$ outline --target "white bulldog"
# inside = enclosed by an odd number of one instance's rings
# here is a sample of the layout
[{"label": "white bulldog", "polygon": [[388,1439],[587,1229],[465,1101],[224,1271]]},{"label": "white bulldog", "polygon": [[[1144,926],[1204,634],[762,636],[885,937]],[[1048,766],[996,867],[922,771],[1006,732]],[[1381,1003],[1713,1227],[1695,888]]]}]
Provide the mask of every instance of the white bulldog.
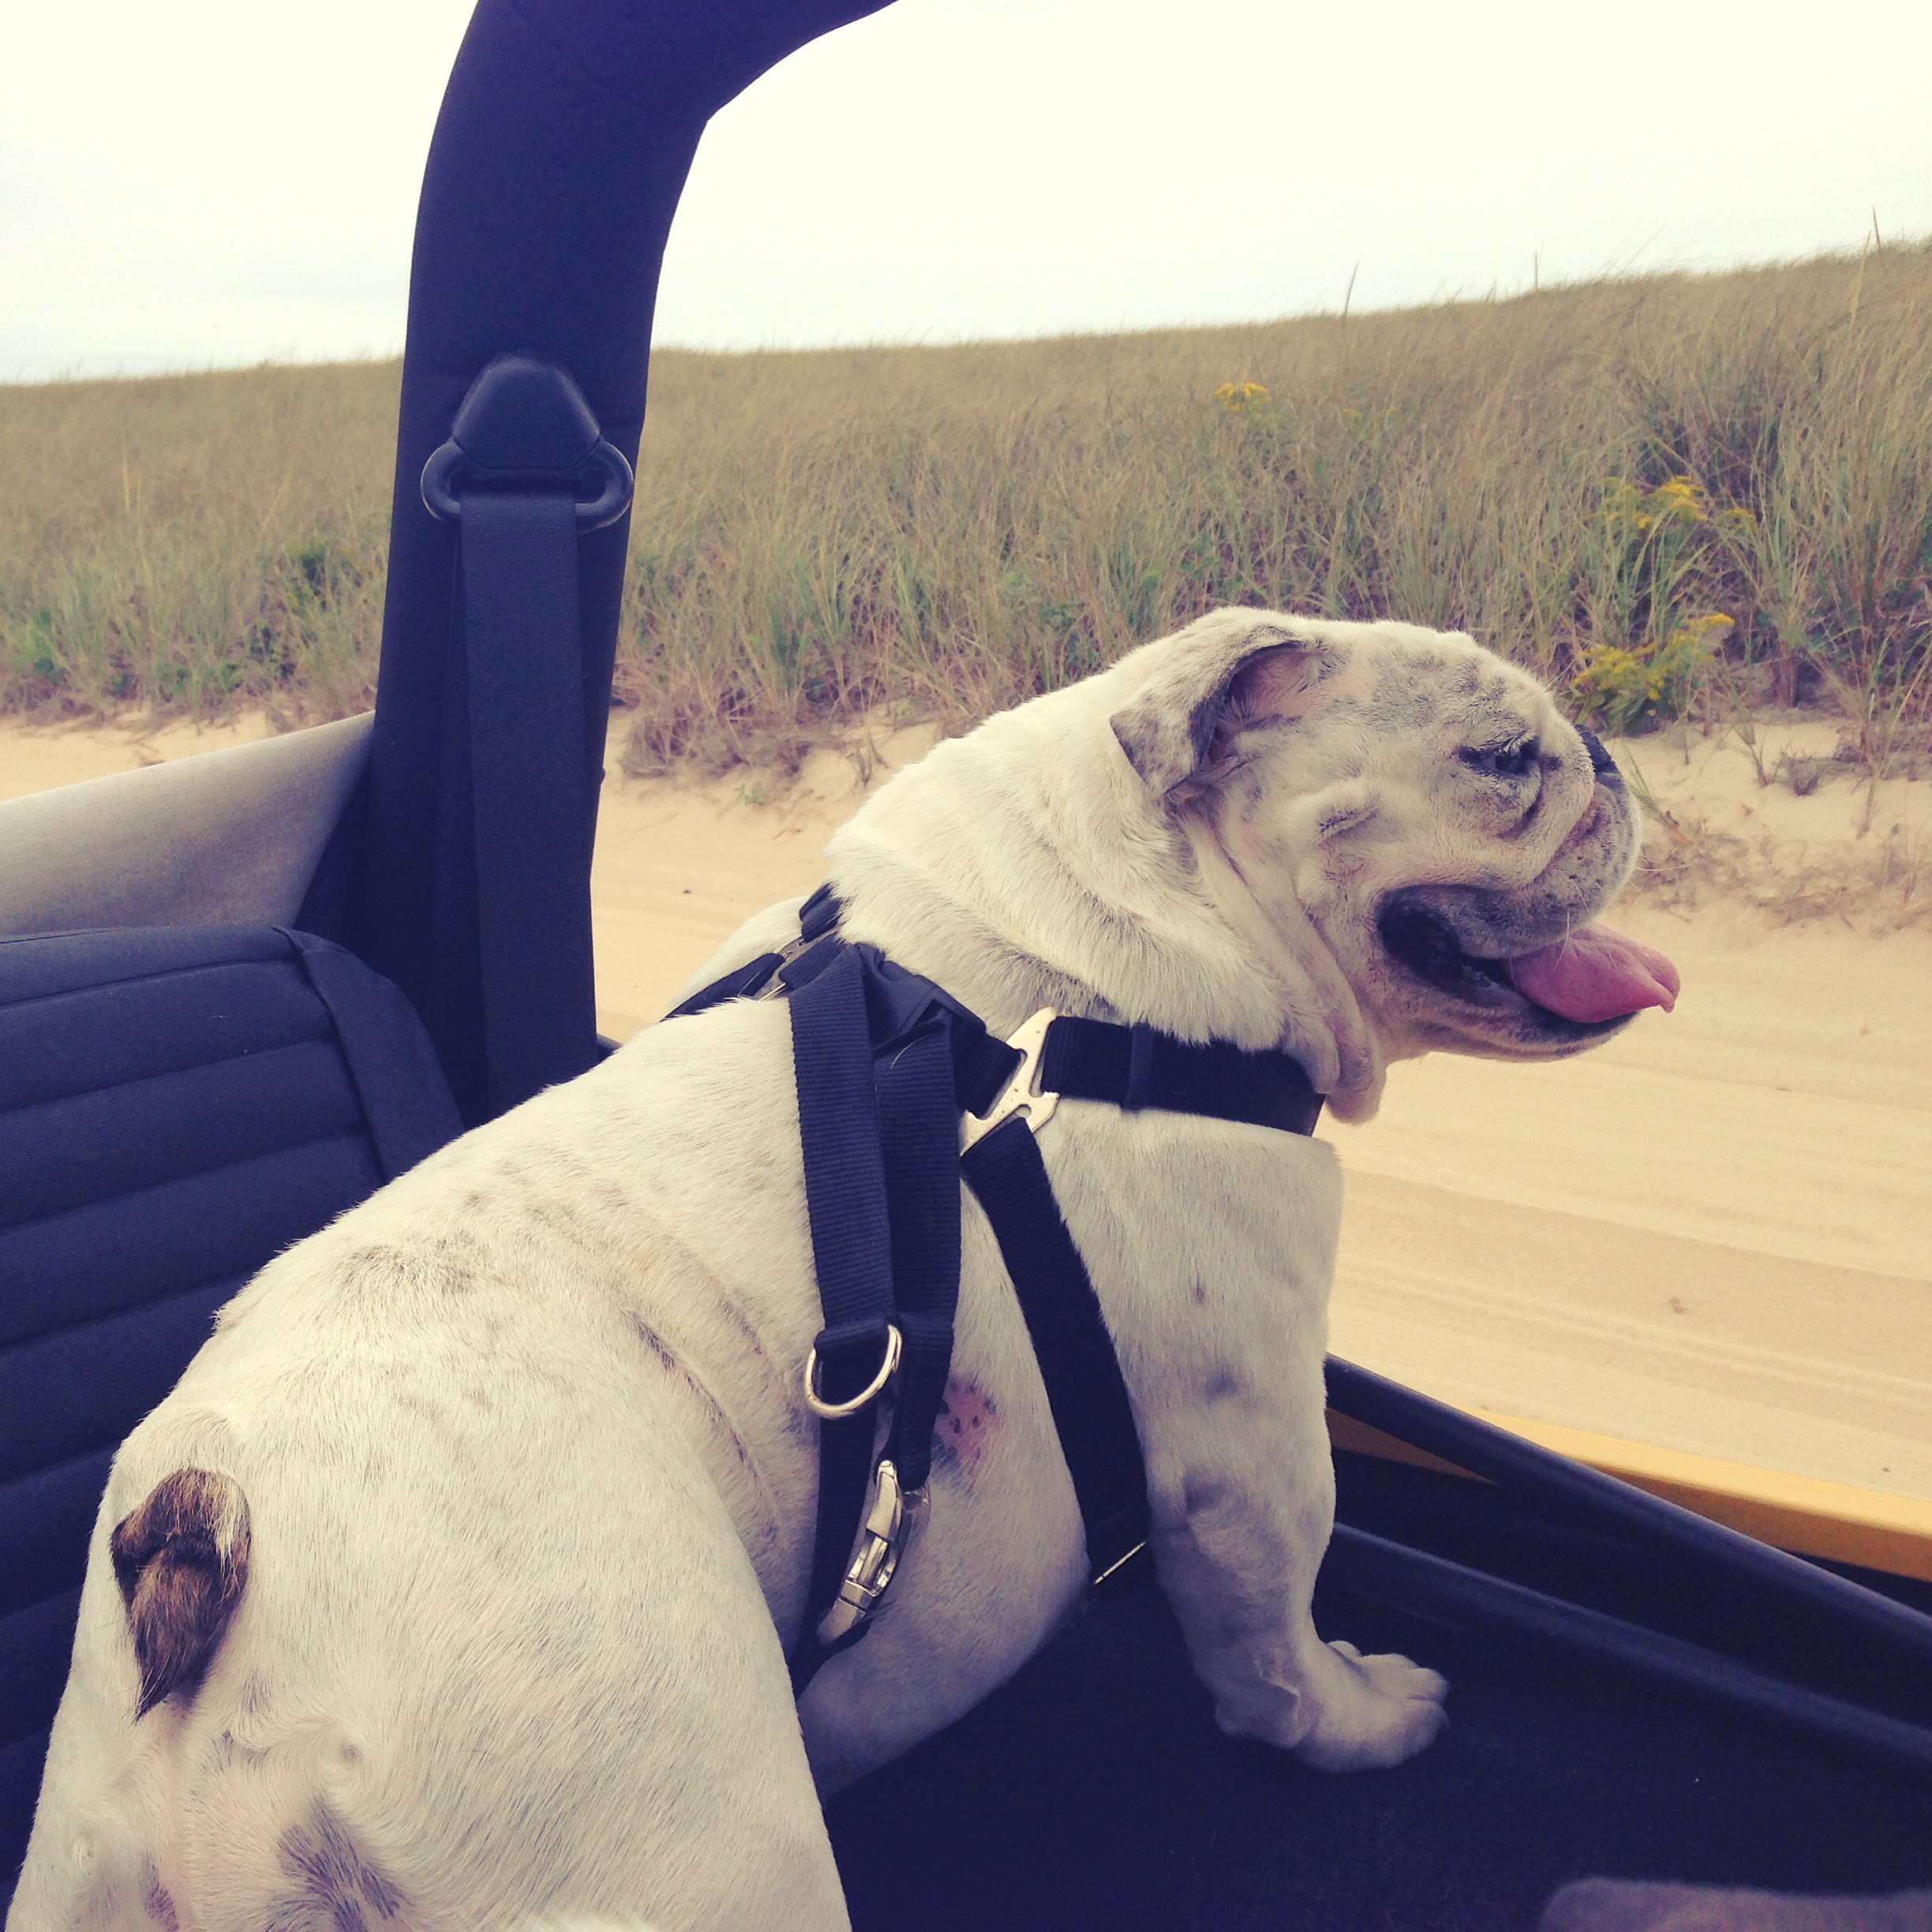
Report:
[{"label": "white bulldog", "polygon": [[[957,1342],[927,1526],[870,1640],[831,1661],[795,1709],[783,1655],[800,1623],[816,1492],[816,1426],[801,1401],[800,1368],[820,1322],[806,1218],[786,1004],[740,1002],[649,1030],[603,1066],[457,1142],[270,1266],[230,1304],[178,1387],[122,1447],[106,1492],[13,1932],[152,1926],[158,1932],[475,1932],[568,1921],[801,1932],[848,1923],[818,1799],[960,1716],[1039,1648],[1084,1592],[1082,1526],[1025,1329],[987,1223],[968,1195]],[[1459,635],[1226,610],[940,747],[872,799],[829,848],[848,933],[942,984],[1004,1035],[1042,1006],[1295,1054],[1342,1118],[1372,1113],[1389,1061],[1435,1047],[1532,1060],[1574,1053],[1676,991],[1667,961],[1588,923],[1627,878],[1638,826],[1615,769],[1529,676]],[[1157,1567],[1223,1725],[1334,1769],[1396,1764],[1438,1734],[1446,1684],[1432,1671],[1318,1637],[1309,1608],[1333,1511],[1321,1368],[1342,1185],[1330,1145],[1260,1127],[1066,1100],[1039,1142],[1115,1340],[1144,1446]],[[754,919],[694,985],[796,934],[796,904]]]}]

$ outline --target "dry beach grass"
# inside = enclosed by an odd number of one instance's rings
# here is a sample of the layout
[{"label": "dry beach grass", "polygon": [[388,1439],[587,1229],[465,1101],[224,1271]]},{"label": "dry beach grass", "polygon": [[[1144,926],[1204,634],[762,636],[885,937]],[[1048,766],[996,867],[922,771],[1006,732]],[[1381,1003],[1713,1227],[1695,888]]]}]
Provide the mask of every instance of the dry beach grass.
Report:
[{"label": "dry beach grass", "polygon": [[[1213,604],[1233,601],[1464,627],[1570,688],[1578,709],[1621,728],[1675,713],[1738,725],[1797,703],[1836,722],[1859,769],[1883,778],[1923,754],[1932,627],[1932,252],[1897,246],[1717,276],[1658,275],[1380,315],[1033,343],[735,355],[661,353],[641,462],[617,682],[633,772],[747,762],[784,768],[884,710],[953,726],[1077,676]],[[0,389],[0,709],[41,716],[222,714],[239,704],[293,721],[339,715],[368,703],[380,627],[397,367],[370,364]]]}]

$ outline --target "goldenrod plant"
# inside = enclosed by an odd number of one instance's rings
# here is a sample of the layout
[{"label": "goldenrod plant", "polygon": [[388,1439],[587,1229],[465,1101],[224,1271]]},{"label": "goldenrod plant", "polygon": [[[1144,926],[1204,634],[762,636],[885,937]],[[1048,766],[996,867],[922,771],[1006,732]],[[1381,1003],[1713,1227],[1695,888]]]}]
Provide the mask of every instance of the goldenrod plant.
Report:
[{"label": "goldenrod plant", "polygon": [[1578,717],[1618,734],[1628,734],[1657,721],[1682,717],[1689,708],[1700,672],[1734,625],[1733,620],[1720,613],[1710,613],[1676,626],[1665,638],[1629,646],[1608,642],[1584,646],[1582,665],[1571,681],[1570,690]]}]

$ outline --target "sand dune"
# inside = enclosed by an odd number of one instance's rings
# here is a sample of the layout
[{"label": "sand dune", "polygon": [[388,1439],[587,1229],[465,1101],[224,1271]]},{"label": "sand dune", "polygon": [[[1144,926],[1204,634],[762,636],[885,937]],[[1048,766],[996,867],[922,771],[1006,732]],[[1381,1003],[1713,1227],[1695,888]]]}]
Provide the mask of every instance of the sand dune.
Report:
[{"label": "sand dune", "polygon": [[[1683,973],[1681,1002],[1581,1060],[1526,1069],[1441,1057],[1395,1069],[1380,1118],[1365,1128],[1329,1127],[1349,1172],[1349,1201],[1333,1318],[1336,1351],[1458,1403],[1910,1497],[1932,1500],[1932,938],[1915,896],[1932,812],[1932,785],[1895,781],[1875,796],[1829,765],[1810,795],[1764,785],[1738,746],[1651,739],[1623,750],[1662,808],[1652,886],[1616,922],[1672,954]],[[718,941],[750,911],[818,882],[822,842],[859,796],[849,763],[822,753],[792,788],[747,777],[696,785],[612,780],[605,790],[593,886],[602,1021],[620,1036],[647,1022]],[[0,796],[256,735],[253,724],[215,734],[0,732]],[[1830,738],[1804,726],[1758,752],[1824,758]],[[1822,912],[1796,924],[1775,917],[1795,892]],[[910,732],[883,747],[889,762],[918,754],[927,739]]]}]

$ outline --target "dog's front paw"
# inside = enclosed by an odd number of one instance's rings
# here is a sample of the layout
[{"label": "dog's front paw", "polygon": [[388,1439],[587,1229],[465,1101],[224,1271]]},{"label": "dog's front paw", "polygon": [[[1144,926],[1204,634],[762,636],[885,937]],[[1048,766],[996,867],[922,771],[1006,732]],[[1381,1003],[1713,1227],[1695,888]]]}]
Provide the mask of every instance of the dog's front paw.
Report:
[{"label": "dog's front paw", "polygon": [[1441,1675],[1394,1653],[1364,1657],[1353,1645],[1338,1641],[1323,1646],[1324,1661],[1305,1689],[1315,1707],[1314,1721],[1293,1749],[1303,1762],[1320,1770],[1338,1771],[1391,1767],[1416,1754],[1433,1742],[1448,1722],[1443,1705],[1450,1686]]}]

